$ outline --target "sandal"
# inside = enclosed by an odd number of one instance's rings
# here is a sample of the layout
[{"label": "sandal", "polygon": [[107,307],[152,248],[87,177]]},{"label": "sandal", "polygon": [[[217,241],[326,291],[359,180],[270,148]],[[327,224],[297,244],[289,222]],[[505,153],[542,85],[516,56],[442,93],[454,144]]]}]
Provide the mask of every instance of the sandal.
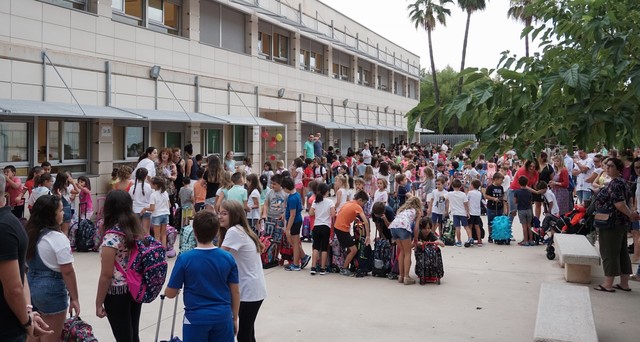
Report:
[{"label": "sandal", "polygon": [[398,282],[400,283],[404,283],[404,278],[402,277],[398,277]]},{"label": "sandal", "polygon": [[615,287],[613,288],[627,292],[631,292],[632,291],[631,288],[624,288],[619,284],[617,284],[613,286]]},{"label": "sandal", "polygon": [[640,282],[640,274],[635,274],[630,276],[630,280]]},{"label": "sandal", "polygon": [[598,285],[598,286],[593,289],[597,291],[612,293],[617,291],[613,290],[615,289],[608,289],[601,285]]}]

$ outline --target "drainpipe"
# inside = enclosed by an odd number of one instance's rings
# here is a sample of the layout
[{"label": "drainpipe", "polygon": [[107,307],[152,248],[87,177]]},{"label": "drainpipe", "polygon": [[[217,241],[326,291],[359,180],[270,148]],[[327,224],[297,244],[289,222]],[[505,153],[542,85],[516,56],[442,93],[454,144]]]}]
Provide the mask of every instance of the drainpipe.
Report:
[{"label": "drainpipe", "polygon": [[195,78],[195,111],[197,114],[200,110],[200,91],[199,76],[196,75]]},{"label": "drainpipe", "polygon": [[111,106],[111,64],[110,60],[105,62],[106,74],[106,90],[105,97],[106,95],[105,103],[106,101],[106,106]]},{"label": "drainpipe", "polygon": [[43,65],[42,72],[43,81],[42,86],[42,100],[44,103],[47,99],[46,92],[47,81],[46,80],[46,52],[44,51],[42,51],[42,67]]},{"label": "drainpipe", "polygon": [[255,115],[256,117],[260,117],[259,104],[259,87],[257,86],[256,85],[254,89],[255,97],[255,104],[256,102],[255,109],[256,110]]},{"label": "drainpipe", "polygon": [[227,101],[228,115],[231,115],[230,110],[231,112],[231,102],[230,104],[231,96],[231,85],[229,82],[227,85]]}]

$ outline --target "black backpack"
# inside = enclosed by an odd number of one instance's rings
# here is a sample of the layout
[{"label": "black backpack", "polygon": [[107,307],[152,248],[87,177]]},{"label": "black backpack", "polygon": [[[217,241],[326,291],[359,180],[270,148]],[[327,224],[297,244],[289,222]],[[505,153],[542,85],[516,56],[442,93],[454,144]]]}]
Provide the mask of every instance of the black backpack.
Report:
[{"label": "black backpack", "polygon": [[88,219],[81,219],[78,224],[78,227],[75,233],[75,250],[79,252],[87,252],[91,251],[95,249],[100,246],[95,246],[95,235],[98,234],[98,229],[94,222]]}]

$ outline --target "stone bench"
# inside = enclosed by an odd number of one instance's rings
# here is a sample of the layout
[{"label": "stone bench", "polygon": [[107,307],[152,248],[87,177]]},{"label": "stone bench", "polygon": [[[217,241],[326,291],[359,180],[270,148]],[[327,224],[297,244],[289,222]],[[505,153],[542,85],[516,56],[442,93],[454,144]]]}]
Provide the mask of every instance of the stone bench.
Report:
[{"label": "stone bench", "polygon": [[582,283],[587,284],[591,283],[591,267],[600,265],[600,257],[598,252],[585,236],[581,235],[559,234],[554,234],[554,240],[555,250],[559,257],[560,266],[565,268],[565,279],[567,282]]},{"label": "stone bench", "polygon": [[598,340],[588,287],[582,286],[578,286],[562,284],[542,283],[540,290],[538,308],[535,328],[534,333],[534,342],[568,342],[572,341],[581,342],[597,342]]}]

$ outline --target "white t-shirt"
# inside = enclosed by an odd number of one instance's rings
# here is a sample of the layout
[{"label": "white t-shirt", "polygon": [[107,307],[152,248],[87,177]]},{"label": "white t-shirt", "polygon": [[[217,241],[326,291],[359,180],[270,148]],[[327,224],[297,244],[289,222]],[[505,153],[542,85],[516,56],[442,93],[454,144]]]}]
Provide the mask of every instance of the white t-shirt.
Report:
[{"label": "white t-shirt", "polygon": [[337,191],[341,194],[341,198],[339,203],[338,201],[336,204],[336,212],[340,210],[344,204],[348,201],[349,194],[349,190],[345,188],[341,188]]},{"label": "white t-shirt", "polygon": [[507,192],[512,181],[512,180],[511,176],[507,175],[505,175],[503,181],[502,185],[504,193],[505,194],[507,194]]},{"label": "white t-shirt", "polygon": [[[260,206],[259,208],[260,195],[259,191],[255,188],[251,193],[248,200],[248,206],[253,209],[247,214],[247,218],[250,219],[260,219]],[[254,204],[254,198],[257,199],[258,205],[258,207],[254,208],[252,207],[256,204]]]},{"label": "white t-shirt", "polygon": [[416,216],[416,210],[412,208],[409,208],[398,213],[395,218],[390,224],[389,227],[390,229],[399,228],[411,231],[411,224],[415,222]]},{"label": "white t-shirt", "polygon": [[449,200],[451,213],[456,216],[465,216],[466,218],[467,212],[463,203],[468,203],[468,199],[465,193],[461,191],[455,191],[446,193],[445,197]]},{"label": "white t-shirt", "polygon": [[379,189],[375,191],[374,198],[374,203],[377,202],[382,202],[386,204],[388,200],[388,194],[386,190],[380,191]]},{"label": "white t-shirt", "polygon": [[56,231],[51,231],[41,238],[37,245],[38,253],[45,266],[54,271],[60,272],[60,265],[71,264],[74,260],[69,240],[63,233]]},{"label": "white t-shirt", "polygon": [[588,158],[584,160],[578,160],[576,163],[576,167],[581,166],[590,168],[585,172],[579,173],[576,179],[576,191],[589,190],[592,188],[591,184],[587,184],[586,179],[589,178],[594,171],[595,166],[592,159]]},{"label": "white t-shirt", "polygon": [[467,195],[469,205],[469,209],[470,215],[476,216],[480,216],[481,214],[481,208],[482,194],[477,190],[470,190]]},{"label": "white t-shirt", "polygon": [[133,202],[133,211],[138,214],[145,208],[149,206],[151,194],[153,193],[153,190],[147,182],[132,184],[129,190],[129,193],[132,198]]},{"label": "white t-shirt", "polygon": [[153,217],[157,217],[162,215],[166,215],[170,214],[169,207],[169,197],[167,192],[160,192],[159,190],[155,190],[151,195],[149,203],[151,205],[155,205],[154,210],[151,215]]},{"label": "white t-shirt", "polygon": [[324,198],[322,202],[318,203],[314,202],[312,203],[312,207],[315,212],[315,217],[314,226],[318,226],[322,225],[331,226],[331,219],[330,215],[331,211],[330,209],[335,207],[334,203],[331,199]]},{"label": "white t-shirt", "polygon": [[156,176],[156,172],[155,163],[151,160],[147,158],[145,158],[139,162],[136,167],[133,171],[131,175],[131,179],[135,181],[135,179],[136,171],[141,168],[144,168],[148,170],[148,177],[154,177]]},{"label": "white t-shirt", "polygon": [[545,193],[543,194],[544,198],[547,202],[548,203],[552,203],[552,205],[549,209],[552,215],[558,216],[559,214],[559,208],[558,203],[554,194],[551,190],[552,189],[547,189]]},{"label": "white t-shirt", "polygon": [[432,198],[433,202],[432,209],[432,213],[439,214],[445,214],[444,210],[446,209],[446,194],[449,193],[445,190],[440,191],[436,188],[432,193]]},{"label": "white t-shirt", "polygon": [[304,173],[304,171],[302,167],[297,167],[296,170],[297,174],[294,179],[294,184],[300,184],[304,183],[302,181]]},{"label": "white t-shirt", "polygon": [[241,226],[237,225],[229,228],[221,247],[228,247],[236,262],[238,269],[240,288],[240,301],[250,302],[259,301],[265,299],[267,295],[266,284],[260,256],[253,241],[245,232]]}]

